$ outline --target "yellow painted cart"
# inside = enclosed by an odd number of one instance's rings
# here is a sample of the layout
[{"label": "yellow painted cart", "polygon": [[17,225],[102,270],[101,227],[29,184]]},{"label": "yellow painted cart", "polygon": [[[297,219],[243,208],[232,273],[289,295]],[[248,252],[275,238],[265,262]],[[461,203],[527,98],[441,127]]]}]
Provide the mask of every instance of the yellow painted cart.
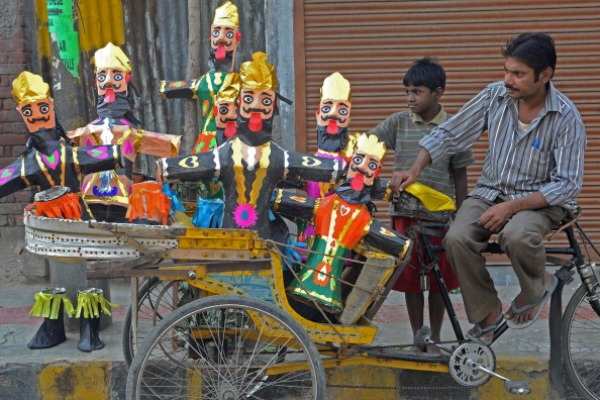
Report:
[{"label": "yellow painted cart", "polygon": [[[284,244],[260,239],[253,231],[226,229],[200,229],[180,227],[69,221],[34,217],[26,212],[25,219],[27,249],[34,253],[53,258],[87,260],[89,277],[132,277],[132,304],[125,323],[123,343],[126,358],[131,362],[127,383],[127,399],[264,399],[283,398],[326,399],[325,369],[358,365],[370,365],[411,370],[450,373],[459,384],[475,387],[486,382],[495,373],[495,358],[491,347],[464,339],[459,325],[456,340],[444,348],[441,355],[416,354],[399,348],[373,346],[378,329],[371,321],[385,298],[394,279],[400,271],[395,259],[366,248],[358,249],[364,260],[357,276],[351,282],[339,281],[346,286],[344,312],[335,319],[321,310],[315,318],[307,319],[296,305],[291,305],[284,286],[296,274]],[[575,301],[570,317],[574,318],[580,308],[590,307],[590,303],[582,300],[592,290],[582,284],[581,294]],[[577,269],[581,274],[585,267],[579,252],[563,270]],[[513,393],[527,393],[526,383],[507,381]],[[458,324],[453,310],[449,310],[454,329]],[[570,322],[568,329],[579,326]],[[497,336],[507,329],[503,325]]]}]

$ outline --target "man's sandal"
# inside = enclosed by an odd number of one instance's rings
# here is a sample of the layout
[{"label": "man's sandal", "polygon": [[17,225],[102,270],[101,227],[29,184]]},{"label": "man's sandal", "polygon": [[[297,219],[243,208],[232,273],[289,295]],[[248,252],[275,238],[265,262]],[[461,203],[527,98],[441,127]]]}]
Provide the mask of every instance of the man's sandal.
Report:
[{"label": "man's sandal", "polygon": [[497,328],[504,322],[504,317],[502,313],[500,313],[497,320],[492,324],[488,325],[484,327],[481,322],[475,324],[466,334],[467,339],[470,339],[481,343],[487,345],[491,345],[494,339],[494,333]]},{"label": "man's sandal", "polygon": [[[544,305],[548,300],[558,285],[558,280],[556,276],[552,275],[551,279],[547,282],[544,293],[538,301],[532,304],[527,304],[519,307],[515,304],[516,298],[511,304],[508,310],[505,314],[508,326],[513,329],[523,329],[532,325],[539,317]],[[537,308],[532,318],[526,322],[518,323],[514,321],[515,317],[527,312],[537,307]]]}]

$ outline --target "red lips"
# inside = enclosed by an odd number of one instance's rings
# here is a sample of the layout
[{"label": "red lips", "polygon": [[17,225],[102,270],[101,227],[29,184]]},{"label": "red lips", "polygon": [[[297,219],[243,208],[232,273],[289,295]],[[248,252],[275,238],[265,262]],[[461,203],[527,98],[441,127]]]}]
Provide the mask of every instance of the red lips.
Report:
[{"label": "red lips", "polygon": [[236,121],[227,121],[226,124],[224,131],[224,136],[229,139],[235,135],[237,131],[237,126]]},{"label": "red lips", "polygon": [[351,179],[350,185],[351,184],[352,189],[359,192],[363,190],[365,185],[364,180],[365,180],[365,176],[359,172],[357,172]]},{"label": "red lips", "polygon": [[337,121],[333,119],[329,119],[328,122],[326,130],[326,133],[329,134],[334,135],[338,133],[338,129],[339,130]]},{"label": "red lips", "polygon": [[224,45],[223,44],[219,44],[215,50],[215,59],[219,61],[221,61],[225,59],[226,57],[226,50]]},{"label": "red lips", "polygon": [[263,127],[263,123],[262,114],[258,112],[254,112],[252,113],[251,113],[249,121],[248,126],[251,132],[258,133],[262,131]]}]

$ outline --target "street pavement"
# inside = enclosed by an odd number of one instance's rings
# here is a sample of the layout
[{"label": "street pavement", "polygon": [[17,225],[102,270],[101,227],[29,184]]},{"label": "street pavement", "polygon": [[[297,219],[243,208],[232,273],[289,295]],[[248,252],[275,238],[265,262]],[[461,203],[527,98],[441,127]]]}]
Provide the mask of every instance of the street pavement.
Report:
[{"label": "street pavement", "polygon": [[[110,366],[110,383],[106,391],[108,399],[123,399],[125,370],[121,348],[121,331],[130,296],[128,281],[120,279],[111,281],[111,302],[116,305],[113,311],[113,323],[101,332],[101,337],[106,345],[104,349],[90,353],[84,353],[77,350],[79,332],[67,332],[67,341],[51,349],[39,350],[29,350],[26,345],[36,331],[42,320],[28,316],[34,293],[44,286],[39,284],[21,284],[9,287],[0,287],[0,399],[38,399],[27,390],[23,390],[23,383],[30,384],[29,379],[36,379],[34,371],[42,371],[45,365],[86,363],[106,369],[102,362]],[[541,393],[521,398],[550,398],[547,380],[547,363],[550,352],[548,326],[548,306],[531,328],[523,330],[509,330],[492,346],[498,359],[498,368],[505,371],[510,378],[511,371],[519,375],[526,375],[534,381],[540,381]],[[494,389],[487,396],[485,387],[477,393],[456,385],[447,375],[422,373],[407,371],[394,371],[389,380],[401,388],[392,394],[389,388],[374,389],[366,398],[439,399],[496,398],[503,391]],[[413,342],[403,294],[392,291],[374,320],[380,329],[375,345],[399,345]],[[510,267],[494,267],[490,269],[502,302],[507,306],[519,291],[518,282]],[[328,380],[337,399],[351,394],[336,382],[347,381],[347,376],[339,375],[341,371],[331,371]],[[461,295],[452,293],[451,297],[464,331],[471,326],[466,319]],[[563,308],[579,284],[577,276],[575,281],[565,288],[563,298]],[[453,340],[454,336],[450,325],[446,319],[441,340]],[[349,370],[350,376],[361,375],[357,370]],[[362,382],[357,378],[358,385],[370,386],[368,382]],[[389,372],[380,372],[378,382]],[[497,382],[486,386],[501,387],[501,383]],[[514,398],[505,393],[499,398]],[[570,399],[578,398],[573,395],[565,395]],[[38,376],[38,391],[41,384]],[[353,395],[355,400],[362,397]],[[520,363],[524,367],[519,371]]]}]

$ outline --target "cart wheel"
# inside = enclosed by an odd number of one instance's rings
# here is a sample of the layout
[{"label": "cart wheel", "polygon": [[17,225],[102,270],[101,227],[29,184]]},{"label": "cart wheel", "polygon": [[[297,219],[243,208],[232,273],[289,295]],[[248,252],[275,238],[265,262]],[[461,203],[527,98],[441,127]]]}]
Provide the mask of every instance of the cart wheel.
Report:
[{"label": "cart wheel", "polygon": [[326,387],[324,371],[318,351],[303,328],[288,315],[273,305],[251,298],[213,296],[196,300],[179,308],[164,318],[160,323],[145,339],[134,359],[128,374],[126,391],[128,400],[189,398],[200,399],[242,399],[295,398],[323,400],[326,396]]},{"label": "cart wheel", "polygon": [[[144,339],[155,326],[168,314],[180,306],[200,296],[200,291],[196,288],[189,286],[185,281],[162,281],[155,276],[146,280],[142,286],[138,294],[138,319],[136,341],[139,348]],[[131,326],[132,310],[130,305],[125,318],[122,333],[122,347],[124,358],[127,364],[130,365],[135,353]]]},{"label": "cart wheel", "polygon": [[563,317],[562,328],[562,347],[565,351],[563,357],[570,380],[574,387],[584,398],[592,400],[600,400],[600,354],[598,350],[600,346],[600,317],[589,303],[587,289],[583,283],[576,291],[569,302]]}]

